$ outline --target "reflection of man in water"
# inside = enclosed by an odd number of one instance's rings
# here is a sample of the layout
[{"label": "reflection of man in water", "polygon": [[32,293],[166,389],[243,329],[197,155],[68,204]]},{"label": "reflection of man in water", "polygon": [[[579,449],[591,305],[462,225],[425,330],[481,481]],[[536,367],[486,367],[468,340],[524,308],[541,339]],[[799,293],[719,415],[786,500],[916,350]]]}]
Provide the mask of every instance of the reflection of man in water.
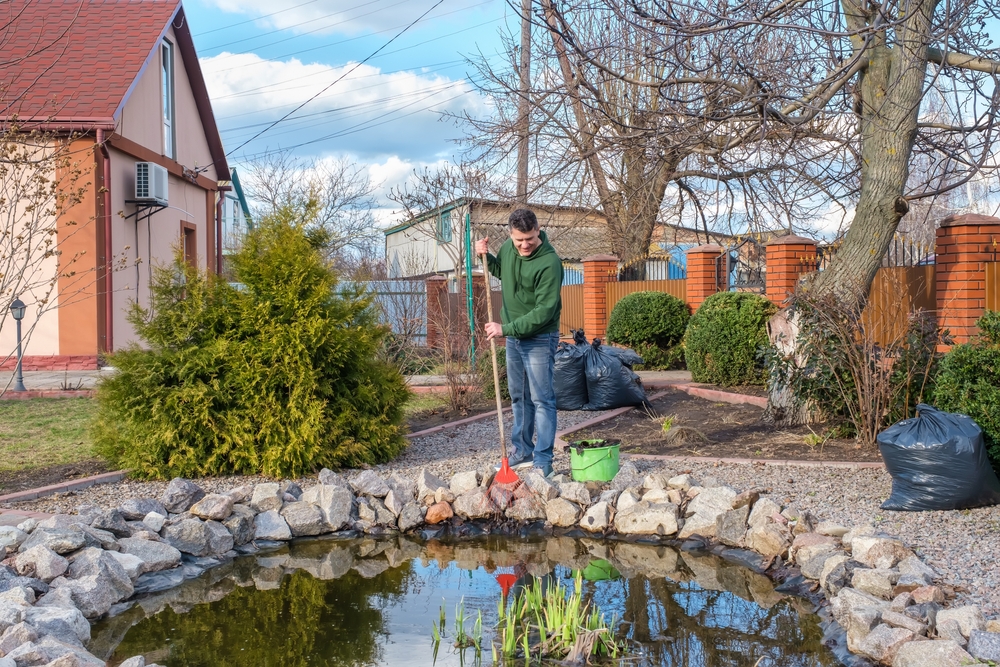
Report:
[{"label": "reflection of man in water", "polygon": [[515,600],[524,590],[531,589],[534,585],[536,580],[540,581],[541,587],[541,591],[544,596],[550,586],[554,584],[555,580],[554,576],[551,570],[546,574],[539,577],[528,572],[526,565],[522,563],[518,563],[514,568],[513,576],[517,578],[512,583],[505,586],[501,581],[501,586],[504,590],[504,594],[508,602]]}]

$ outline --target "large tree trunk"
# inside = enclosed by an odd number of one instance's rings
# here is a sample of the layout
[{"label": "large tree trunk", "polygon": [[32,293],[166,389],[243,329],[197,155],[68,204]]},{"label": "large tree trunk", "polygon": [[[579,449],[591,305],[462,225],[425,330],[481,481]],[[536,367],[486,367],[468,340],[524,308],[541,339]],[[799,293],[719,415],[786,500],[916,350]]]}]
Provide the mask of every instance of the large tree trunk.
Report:
[{"label": "large tree trunk", "polygon": [[[902,216],[909,209],[904,194],[922,97],[931,35],[930,21],[939,0],[915,0],[903,6],[911,13],[896,30],[896,44],[886,44],[886,31],[876,34],[868,48],[868,65],[861,73],[858,85],[861,144],[861,191],[854,218],[842,245],[826,270],[814,274],[802,286],[813,297],[832,295],[850,312],[863,307],[873,280]],[[766,416],[780,424],[800,423],[808,418],[808,410],[785,384],[772,383]],[[772,345],[786,345],[785,358],[798,363],[795,340],[778,340],[779,334],[797,336],[798,328],[794,314],[787,308],[774,316],[769,326]],[[847,26],[857,34],[871,27],[877,16],[853,0],[843,0],[842,5]]]}]

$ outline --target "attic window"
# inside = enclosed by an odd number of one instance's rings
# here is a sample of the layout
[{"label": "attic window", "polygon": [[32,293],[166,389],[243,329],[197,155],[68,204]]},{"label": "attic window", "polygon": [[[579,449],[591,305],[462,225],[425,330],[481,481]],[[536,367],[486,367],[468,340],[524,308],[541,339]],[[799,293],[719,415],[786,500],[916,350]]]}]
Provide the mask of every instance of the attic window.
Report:
[{"label": "attic window", "polygon": [[441,244],[447,243],[451,243],[452,239],[452,228],[449,211],[438,214],[436,233],[437,242]]},{"label": "attic window", "polygon": [[175,158],[176,148],[174,125],[175,108],[174,91],[173,45],[165,39],[161,46],[161,76],[163,131],[163,154],[170,158]]}]

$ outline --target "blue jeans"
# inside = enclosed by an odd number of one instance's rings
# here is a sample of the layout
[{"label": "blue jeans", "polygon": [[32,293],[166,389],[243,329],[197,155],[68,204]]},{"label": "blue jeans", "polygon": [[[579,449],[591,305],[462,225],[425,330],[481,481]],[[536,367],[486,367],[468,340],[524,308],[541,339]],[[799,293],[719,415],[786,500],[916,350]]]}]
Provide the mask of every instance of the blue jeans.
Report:
[{"label": "blue jeans", "polygon": [[[515,459],[533,454],[535,467],[546,467],[552,464],[557,419],[556,402],[553,379],[554,358],[560,335],[556,332],[522,339],[506,337],[506,362],[509,392],[511,396],[513,419],[513,428],[511,436]],[[533,441],[537,429],[537,444]]]}]

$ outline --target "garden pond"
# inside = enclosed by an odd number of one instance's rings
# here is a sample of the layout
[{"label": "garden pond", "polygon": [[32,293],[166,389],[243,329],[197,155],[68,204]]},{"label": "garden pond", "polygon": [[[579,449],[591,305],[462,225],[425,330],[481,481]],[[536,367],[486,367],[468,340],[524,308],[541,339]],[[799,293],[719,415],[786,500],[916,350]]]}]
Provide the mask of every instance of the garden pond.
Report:
[{"label": "garden pond", "polygon": [[[699,667],[831,666],[841,664],[823,642],[823,625],[811,601],[777,591],[772,580],[747,567],[702,551],[682,551],[669,546],[565,537],[482,537],[452,541],[394,536],[382,538],[331,538],[300,541],[269,552],[243,556],[217,566],[166,591],[141,593],[92,628],[91,652],[115,666],[135,654],[167,667],[353,666],[490,665],[499,605],[539,579],[547,586],[560,581],[571,592],[579,575],[584,601],[599,607],[629,648],[629,659],[610,664]],[[483,651],[453,649],[456,609],[464,608],[465,630],[470,633],[480,611]],[[442,607],[446,616],[443,639],[435,652],[432,626],[439,625]]]}]

